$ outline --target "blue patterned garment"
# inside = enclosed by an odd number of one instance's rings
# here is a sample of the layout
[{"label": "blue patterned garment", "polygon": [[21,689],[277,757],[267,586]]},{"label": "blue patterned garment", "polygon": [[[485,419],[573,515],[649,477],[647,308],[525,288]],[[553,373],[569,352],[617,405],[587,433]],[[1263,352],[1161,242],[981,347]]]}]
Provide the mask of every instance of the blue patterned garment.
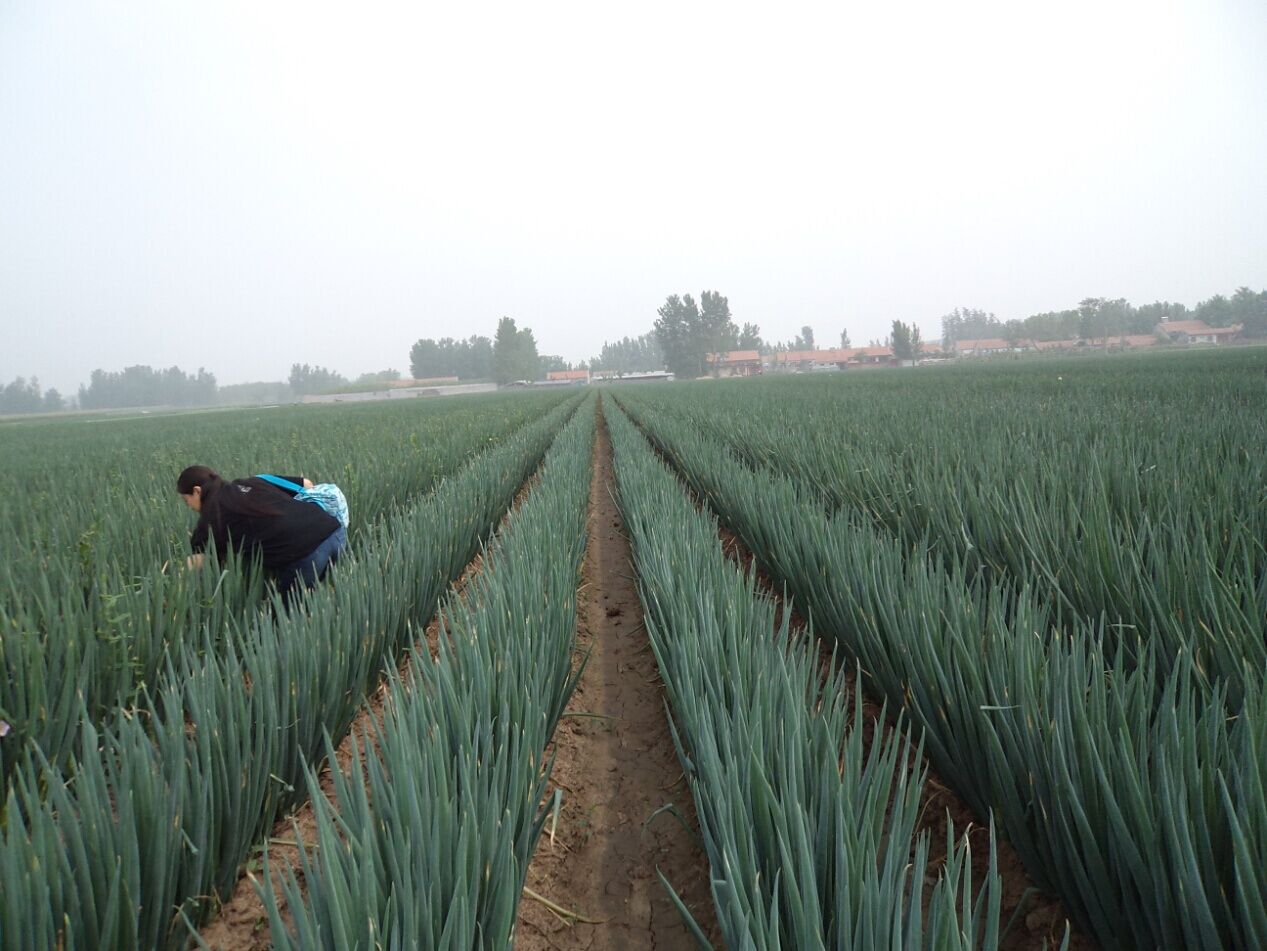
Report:
[{"label": "blue patterned garment", "polygon": [[316,484],[310,489],[276,476],[260,473],[257,477],[293,493],[296,500],[315,503],[329,514],[337,519],[342,527],[347,528],[350,522],[349,508],[345,495],[336,484],[330,483]]}]

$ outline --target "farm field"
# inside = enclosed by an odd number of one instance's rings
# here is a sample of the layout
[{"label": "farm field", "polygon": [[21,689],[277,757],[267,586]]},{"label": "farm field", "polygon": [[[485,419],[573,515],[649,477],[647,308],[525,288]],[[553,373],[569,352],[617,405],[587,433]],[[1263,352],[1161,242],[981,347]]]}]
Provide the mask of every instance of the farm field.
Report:
[{"label": "farm field", "polygon": [[[1267,349],[998,363],[881,372],[512,393],[393,404],[289,408],[136,419],[0,423],[0,446],[14,489],[0,496],[0,948],[931,948],[1267,948]],[[297,471],[340,484],[353,512],[349,557],[289,614],[250,564],[183,570],[191,518],[173,491],[176,473],[196,461],[233,475]]]}]

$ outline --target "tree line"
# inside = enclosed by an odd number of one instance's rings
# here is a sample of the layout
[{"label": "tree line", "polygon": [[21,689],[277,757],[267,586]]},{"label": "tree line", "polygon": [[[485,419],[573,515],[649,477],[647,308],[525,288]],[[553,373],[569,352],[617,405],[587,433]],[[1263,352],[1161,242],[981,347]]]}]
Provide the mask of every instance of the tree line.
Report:
[{"label": "tree line", "polygon": [[89,384],[80,386],[78,393],[78,406],[82,409],[125,408],[155,406],[191,406],[208,405],[215,402],[217,388],[215,375],[200,367],[195,375],[189,374],[174,366],[160,370],[143,365],[137,365],[115,372],[98,369],[91,372]]},{"label": "tree line", "polygon": [[653,330],[634,338],[626,337],[613,343],[605,342],[599,355],[588,361],[588,369],[626,373],[664,369],[664,359],[658,338]]},{"label": "tree line", "polygon": [[42,390],[37,378],[26,379],[20,376],[0,389],[0,415],[51,412],[61,411],[65,408],[66,401],[55,388],[49,388],[46,392]]},{"label": "tree line", "polygon": [[[1035,314],[1020,320],[1000,321],[995,314],[972,308],[959,308],[942,318],[942,345],[948,349],[955,341],[996,337],[1014,342],[1106,338],[1111,336],[1154,333],[1156,325],[1164,321],[1194,319],[1213,327],[1242,326],[1242,338],[1267,339],[1267,290],[1257,292],[1241,286],[1230,297],[1218,293],[1190,308],[1178,302],[1161,301],[1136,307],[1124,299],[1086,298],[1075,309]],[[727,298],[715,291],[704,291],[697,305],[691,295],[670,295],[657,311],[652,333],[604,346],[603,353],[590,364],[591,368],[632,370],[666,368],[685,379],[708,373],[707,353],[754,349],[763,354],[819,348],[812,327],[805,325],[792,341],[765,342],[757,325],[746,323],[739,329],[731,315]],[[917,359],[925,343],[916,323],[893,320],[888,337],[870,342],[871,346],[888,346],[897,360]],[[838,346],[846,350],[852,347],[848,330],[841,328]]]},{"label": "tree line", "polygon": [[1124,298],[1113,299],[1097,297],[1083,299],[1076,308],[1035,314],[1025,318],[1001,321],[994,313],[972,308],[957,308],[942,318],[942,344],[948,348],[957,341],[987,338],[1001,338],[1013,343],[1077,339],[1102,339],[1113,336],[1153,334],[1158,323],[1177,320],[1199,320],[1214,328],[1242,324],[1241,335],[1247,338],[1267,338],[1267,290],[1256,292],[1247,287],[1240,287],[1229,297],[1218,293],[1190,308],[1182,303],[1163,301],[1135,307]]},{"label": "tree line", "polygon": [[70,409],[93,410],[131,408],[258,404],[288,401],[310,393],[322,393],[384,385],[400,375],[393,369],[363,374],[352,381],[325,367],[294,364],[287,381],[265,382],[218,386],[215,376],[201,367],[196,373],[187,373],[176,366],[159,370],[146,365],[129,366],[120,371],[93,370],[88,383],[80,386],[74,399],[66,399],[54,387],[43,392],[37,379],[19,378],[0,388],[0,414],[17,414],[64,411]]},{"label": "tree line", "polygon": [[462,382],[488,381],[504,384],[543,379],[549,371],[573,369],[572,365],[557,356],[540,354],[532,328],[519,326],[514,318],[504,316],[499,319],[494,339],[477,334],[461,340],[421,338],[412,345],[410,353],[410,366],[413,379],[426,379],[456,377]]},{"label": "tree line", "polygon": [[73,401],[65,398],[54,387],[42,392],[37,378],[26,379],[21,377],[0,389],[0,414],[55,412],[73,408],[86,410],[159,406],[203,406],[216,402],[217,387],[214,375],[201,368],[194,374],[189,374],[174,366],[159,370],[142,364],[117,371],[93,370],[88,384],[80,386]]},{"label": "tree line", "polygon": [[417,379],[456,377],[464,381],[493,379],[493,341],[486,336],[472,335],[466,339],[458,340],[448,337],[438,339],[420,339],[414,343],[409,353],[412,378]]},{"label": "tree line", "polygon": [[[51,412],[72,408],[89,409],[280,402],[307,395],[387,386],[400,375],[392,368],[349,379],[326,367],[294,364],[287,380],[217,387],[215,375],[201,368],[190,374],[175,366],[160,370],[138,364],[116,372],[96,369],[70,400],[53,388],[43,391],[37,379],[19,377],[0,389],[0,414]],[[1213,327],[1242,326],[1241,337],[1267,340],[1267,292],[1241,287],[1229,296],[1216,294],[1190,308],[1181,303],[1160,301],[1136,307],[1123,298],[1084,298],[1077,307],[1005,321],[982,309],[960,307],[942,317],[942,345],[948,348],[957,341],[998,337],[1014,343],[1149,334],[1163,321],[1195,319]],[[736,324],[726,296],[708,289],[695,298],[690,294],[670,294],[658,310],[650,331],[604,344],[599,354],[576,368],[628,372],[667,369],[685,379],[709,373],[708,354],[751,349],[764,353],[818,348],[814,329],[806,324],[791,341],[766,342],[755,323]],[[443,377],[505,383],[540,380],[550,371],[574,368],[558,356],[540,354],[532,329],[502,316],[494,337],[419,339],[410,350],[410,371],[414,380]],[[895,320],[885,341],[870,341],[891,347],[897,359],[913,359],[923,346],[918,326]],[[851,347],[848,330],[840,330],[839,347]]]},{"label": "tree line", "polygon": [[[681,376],[700,375],[707,371],[707,353],[763,347],[756,324],[736,325],[732,319],[727,298],[715,291],[703,291],[698,302],[689,294],[668,296],[651,331],[604,344],[599,355],[575,365],[577,369],[635,372],[666,368]],[[573,369],[573,365],[558,357],[539,354],[532,328],[518,327],[513,318],[502,317],[494,339],[476,335],[463,339],[419,339],[410,350],[410,369],[415,379],[455,376],[464,381],[490,379],[500,384],[543,379],[549,371]]]}]

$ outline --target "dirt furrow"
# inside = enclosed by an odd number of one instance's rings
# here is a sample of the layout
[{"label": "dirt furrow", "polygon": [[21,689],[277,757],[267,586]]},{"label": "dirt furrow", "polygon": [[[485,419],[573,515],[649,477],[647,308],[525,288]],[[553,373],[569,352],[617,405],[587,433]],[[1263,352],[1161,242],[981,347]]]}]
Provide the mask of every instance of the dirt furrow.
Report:
[{"label": "dirt furrow", "polygon": [[590,920],[581,921],[527,898],[521,903],[515,943],[519,951],[550,949],[691,949],[697,947],[657,875],[657,869],[666,876],[710,937],[717,938],[706,858],[700,846],[693,804],[669,731],[663,689],[643,621],[628,541],[616,502],[612,452],[606,426],[600,417],[595,447],[588,527],[589,535],[579,592],[576,663],[589,651],[588,665],[547,753],[556,755],[551,783],[564,791],[557,827],[549,821],[528,871],[527,887],[558,906]]}]

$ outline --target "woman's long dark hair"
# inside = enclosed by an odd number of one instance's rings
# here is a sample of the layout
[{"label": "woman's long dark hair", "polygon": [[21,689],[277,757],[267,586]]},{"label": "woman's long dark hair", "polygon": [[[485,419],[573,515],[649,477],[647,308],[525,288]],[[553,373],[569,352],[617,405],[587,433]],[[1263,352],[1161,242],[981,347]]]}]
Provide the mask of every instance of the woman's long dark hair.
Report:
[{"label": "woman's long dark hair", "polygon": [[201,517],[205,519],[218,510],[251,516],[271,517],[282,514],[282,506],[286,500],[284,493],[267,491],[269,484],[247,485],[245,480],[226,483],[218,473],[205,465],[193,465],[182,471],[177,480],[177,491],[183,495],[190,495],[195,487],[200,487],[202,504]]},{"label": "woman's long dark hair", "polygon": [[220,475],[209,467],[202,465],[188,466],[177,478],[177,490],[182,495],[192,494],[194,487],[202,488],[202,499],[205,503],[209,498],[217,493],[224,483]]}]

